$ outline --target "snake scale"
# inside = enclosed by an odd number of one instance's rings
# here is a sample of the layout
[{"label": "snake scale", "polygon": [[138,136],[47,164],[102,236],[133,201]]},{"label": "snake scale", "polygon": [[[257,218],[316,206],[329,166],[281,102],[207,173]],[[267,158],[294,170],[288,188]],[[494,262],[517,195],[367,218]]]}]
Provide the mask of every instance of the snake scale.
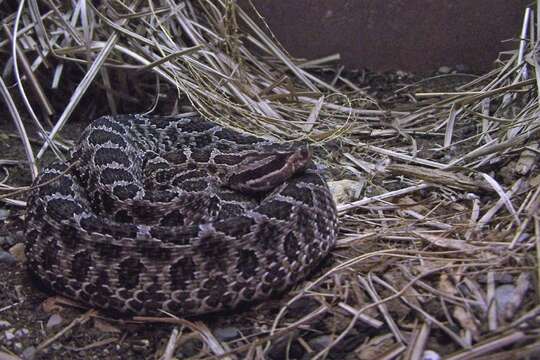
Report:
[{"label": "snake scale", "polygon": [[305,277],[327,254],[335,243],[337,228],[336,207],[327,185],[314,163],[307,147],[281,144],[228,129],[194,115],[185,114],[174,116],[119,115],[97,118],[85,129],[66,162],[55,161],[44,169],[34,182],[28,199],[25,236],[29,270],[52,291],[94,307],[133,314],[156,314],[162,311],[185,316],[202,314],[235,307],[241,303],[264,299],[293,285]]}]

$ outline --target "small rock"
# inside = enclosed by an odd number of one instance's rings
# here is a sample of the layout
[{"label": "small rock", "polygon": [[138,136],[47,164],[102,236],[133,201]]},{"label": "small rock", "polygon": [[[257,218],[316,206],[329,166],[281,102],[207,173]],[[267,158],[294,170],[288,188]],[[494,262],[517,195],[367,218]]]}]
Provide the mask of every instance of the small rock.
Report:
[{"label": "small rock", "polygon": [[266,353],[268,355],[268,359],[283,359],[287,358],[296,359],[301,359],[306,353],[305,349],[301,347],[296,345],[298,343],[294,341],[299,335],[299,331],[294,331],[287,336],[283,336],[273,341]]},{"label": "small rock", "polygon": [[0,320],[0,329],[4,329],[9,327],[12,324],[8,321],[4,320]]},{"label": "small rock", "polygon": [[[513,283],[513,277],[511,274],[507,273],[495,273],[494,275],[494,279],[496,284],[504,284]],[[478,281],[483,284],[487,284],[487,275],[483,274],[479,274]]]},{"label": "small rock", "polygon": [[233,340],[234,339],[238,337],[239,337],[240,333],[238,329],[234,327],[225,327],[223,328],[218,328],[214,330],[214,334],[218,340],[225,341]]},{"label": "small rock", "polygon": [[517,244],[519,244],[523,243],[527,241],[531,238],[531,234],[526,232],[523,232],[518,238],[516,241]]},{"label": "small rock", "polygon": [[360,197],[365,186],[366,182],[365,180],[358,181],[350,180],[344,179],[346,180],[333,181],[328,183],[330,190],[335,201],[339,204],[347,203],[356,200]]},{"label": "small rock", "polygon": [[23,338],[29,335],[30,331],[26,328],[22,328],[16,331],[15,332],[15,336],[18,338]]},{"label": "small rock", "polygon": [[4,246],[8,247],[14,244],[15,242],[13,236],[0,236],[0,246]]},{"label": "small rock", "polygon": [[192,338],[184,342],[181,346],[177,348],[174,355],[176,359],[195,358],[200,355],[200,351],[203,346],[202,342],[198,339]]},{"label": "small rock", "polygon": [[9,209],[1,208],[0,209],[0,221],[7,219],[7,218],[9,215],[10,214],[10,210]]},{"label": "small rock", "polygon": [[21,355],[24,360],[31,360],[35,358],[36,350],[37,349],[33,346],[32,346],[25,348]]},{"label": "small rock", "polygon": [[451,72],[453,70],[450,67],[446,66],[441,66],[438,70],[439,73],[443,74],[447,74]]},{"label": "small rock", "polygon": [[136,341],[132,344],[132,346],[133,350],[141,352],[144,351],[148,350],[148,349],[150,346],[150,341],[146,339],[140,339]]},{"label": "small rock", "polygon": [[408,73],[402,70],[398,70],[397,69],[396,74],[398,78],[399,79],[403,79],[408,77],[409,75]]},{"label": "small rock", "polygon": [[498,286],[495,290],[495,297],[496,301],[497,309],[499,312],[503,312],[511,301],[513,295],[516,290],[515,286],[510,284],[506,284],[504,285]]},{"label": "small rock", "polygon": [[321,351],[329,346],[333,341],[331,336],[327,335],[324,335],[317,337],[309,341],[310,346],[317,352]]},{"label": "small rock", "polygon": [[25,247],[23,243],[17,243],[10,248],[9,251],[16,259],[17,261],[21,263],[26,263]]},{"label": "small rock", "polygon": [[17,259],[12,255],[8,252],[4,251],[0,249],[0,264],[14,265],[17,261]]},{"label": "small rock", "polygon": [[57,314],[54,314],[50,316],[47,322],[46,327],[47,329],[51,329],[59,325],[63,322],[63,319],[61,315]]},{"label": "small rock", "polygon": [[23,348],[23,347],[22,343],[18,342],[17,342],[13,344],[13,347],[16,352],[20,352]]},{"label": "small rock", "polygon": [[15,339],[15,333],[14,335],[15,330],[14,328],[10,328],[4,332],[4,337],[7,343]]},{"label": "small rock", "polygon": [[192,112],[196,110],[192,107],[193,106],[188,105],[182,105],[181,107],[181,111],[184,112]]},{"label": "small rock", "polygon": [[441,358],[441,356],[437,353],[435,351],[429,350],[425,350],[422,356],[422,360],[440,360]]}]

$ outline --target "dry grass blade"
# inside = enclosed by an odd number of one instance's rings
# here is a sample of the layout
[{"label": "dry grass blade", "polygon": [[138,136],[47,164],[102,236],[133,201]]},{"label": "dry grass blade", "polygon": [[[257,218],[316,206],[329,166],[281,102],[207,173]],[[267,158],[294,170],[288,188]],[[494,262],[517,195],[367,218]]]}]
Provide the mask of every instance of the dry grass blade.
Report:
[{"label": "dry grass blade", "polygon": [[22,120],[15,104],[3,80],[0,77],[0,92],[8,109],[9,112],[13,119],[17,129],[20,138],[22,142],[30,170],[32,178],[36,177],[38,172],[34,157],[26,130]]},{"label": "dry grass blade", "polygon": [[395,175],[400,176],[400,175],[423,180],[430,183],[441,185],[466,191],[477,192],[494,191],[493,188],[482,182],[477,181],[459,173],[455,173],[445,170],[432,169],[415,166],[400,164],[392,164],[387,167],[387,171]]},{"label": "dry grass blade", "polygon": [[[38,150],[37,160],[50,161],[50,154],[62,159],[86,123],[102,114],[136,112],[190,116],[196,112],[225,126],[278,141],[308,141],[316,159],[330,179],[363,186],[342,186],[343,202],[339,204],[340,234],[334,255],[320,274],[287,297],[233,314],[204,318],[200,324],[176,318],[137,318],[136,324],[161,323],[160,327],[139,331],[157,344],[152,353],[158,358],[343,358],[352,354],[365,357],[369,346],[371,358],[419,359],[433,353],[455,359],[535,355],[538,351],[538,315],[540,307],[540,171],[538,163],[540,152],[540,61],[538,16],[532,8],[526,11],[515,50],[502,54],[491,71],[478,75],[448,73],[421,79],[401,72],[385,74],[349,70],[331,62],[339,59],[338,54],[308,61],[292,58],[277,42],[261,18],[249,18],[256,9],[227,0],[109,2],[30,0],[0,8],[5,39],[0,39],[1,91],[5,111],[15,120],[13,129],[1,128],[0,138],[17,150],[0,158],[0,201],[16,214],[37,171],[33,150]],[[131,349],[133,332],[126,332],[120,342],[99,338],[75,348],[90,352],[88,357],[100,357],[99,350]],[[0,305],[1,314],[17,312],[25,302],[19,299]],[[224,317],[235,338],[217,336]],[[61,331],[56,339],[40,339],[40,350],[63,338]],[[0,242],[13,231],[3,227]],[[67,330],[77,331],[75,323]]]},{"label": "dry grass blade", "polygon": [[[48,147],[52,140],[61,129],[69,118],[88,88],[94,80],[115,44],[119,36],[115,33],[112,34],[86,74],[75,90],[58,121],[52,129],[48,137],[49,141],[45,142],[41,149],[37,152],[37,158],[40,159]],[[131,8],[135,9],[139,1],[135,1]],[[121,20],[120,26],[124,25],[128,20]]]}]

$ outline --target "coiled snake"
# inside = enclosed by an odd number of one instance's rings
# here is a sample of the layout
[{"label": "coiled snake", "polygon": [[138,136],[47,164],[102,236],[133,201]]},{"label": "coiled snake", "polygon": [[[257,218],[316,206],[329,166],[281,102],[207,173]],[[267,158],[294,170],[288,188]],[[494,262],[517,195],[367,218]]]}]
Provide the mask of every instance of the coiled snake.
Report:
[{"label": "coiled snake", "polygon": [[44,169],[36,180],[29,196],[26,220],[26,254],[30,271],[55,292],[96,307],[137,314],[155,314],[161,310],[182,315],[195,315],[234,307],[241,303],[265,298],[296,283],[307,275],[329,251],[335,242],[337,227],[336,208],[326,183],[313,163],[306,147],[282,145],[231,130],[193,116],[149,117],[139,114],[98,118],[86,128],[66,164],[57,160]]}]

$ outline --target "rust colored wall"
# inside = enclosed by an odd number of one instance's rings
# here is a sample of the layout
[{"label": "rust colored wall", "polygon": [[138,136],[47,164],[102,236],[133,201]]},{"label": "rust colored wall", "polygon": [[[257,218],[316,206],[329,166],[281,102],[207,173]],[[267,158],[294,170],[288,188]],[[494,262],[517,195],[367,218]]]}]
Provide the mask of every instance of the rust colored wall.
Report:
[{"label": "rust colored wall", "polygon": [[[515,44],[501,44],[502,40],[518,38],[525,6],[529,2],[522,0],[312,0],[252,0],[255,5],[281,43],[296,57],[315,58],[340,52],[343,64],[355,68],[367,67],[376,70],[398,69],[416,71],[430,71],[443,65],[452,66],[464,64],[476,71],[483,71],[490,68],[499,51],[510,48],[517,48]],[[240,0],[246,10],[247,1]]]}]

